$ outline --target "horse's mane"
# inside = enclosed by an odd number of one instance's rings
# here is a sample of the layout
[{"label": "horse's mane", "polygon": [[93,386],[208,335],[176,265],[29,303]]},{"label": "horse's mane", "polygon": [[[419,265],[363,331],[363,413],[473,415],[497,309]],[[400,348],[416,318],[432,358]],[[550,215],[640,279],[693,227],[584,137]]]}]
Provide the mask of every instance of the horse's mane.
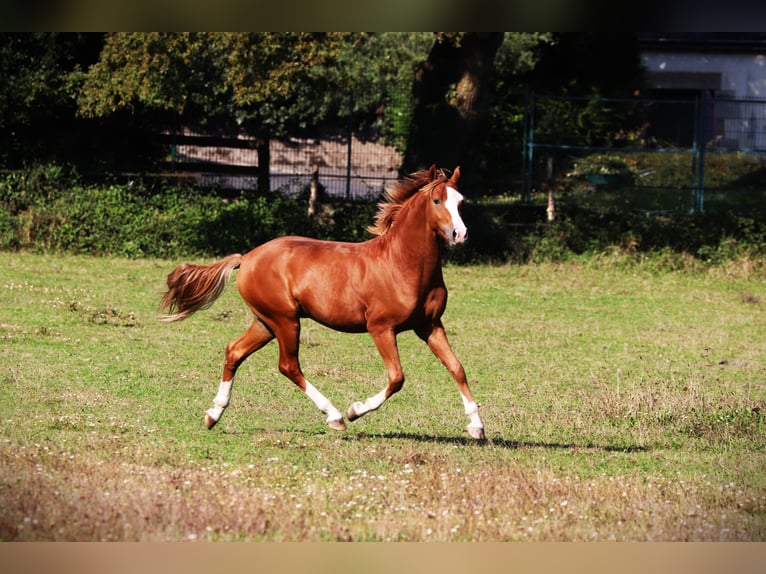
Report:
[{"label": "horse's mane", "polygon": [[413,173],[397,181],[386,190],[383,201],[379,203],[374,225],[368,226],[367,230],[374,235],[383,236],[389,231],[401,210],[414,195],[422,188],[424,193],[429,194],[434,187],[448,180],[442,170],[438,170],[436,177],[432,179],[432,171],[425,169]]}]

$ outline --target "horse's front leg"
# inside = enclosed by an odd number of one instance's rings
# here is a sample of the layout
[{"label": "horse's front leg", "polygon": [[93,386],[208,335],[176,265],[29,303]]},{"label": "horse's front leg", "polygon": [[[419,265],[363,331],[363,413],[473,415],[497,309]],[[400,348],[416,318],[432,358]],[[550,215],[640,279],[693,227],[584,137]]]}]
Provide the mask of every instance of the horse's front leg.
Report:
[{"label": "horse's front leg", "polygon": [[371,330],[370,333],[382,358],[387,371],[388,379],[387,387],[372,397],[367,398],[364,402],[358,401],[350,405],[346,414],[349,421],[353,421],[367,413],[376,410],[392,395],[400,390],[404,383],[404,376],[401,366],[395,332],[390,328],[385,328],[378,330]]},{"label": "horse's front leg", "polygon": [[465,412],[470,421],[466,429],[471,437],[481,440],[486,439],[484,425],[479,414],[479,408],[471,392],[463,366],[457,358],[450,345],[443,326],[440,322],[436,322],[430,330],[416,332],[418,336],[424,340],[434,354],[448,370],[456,382],[463,401]]}]

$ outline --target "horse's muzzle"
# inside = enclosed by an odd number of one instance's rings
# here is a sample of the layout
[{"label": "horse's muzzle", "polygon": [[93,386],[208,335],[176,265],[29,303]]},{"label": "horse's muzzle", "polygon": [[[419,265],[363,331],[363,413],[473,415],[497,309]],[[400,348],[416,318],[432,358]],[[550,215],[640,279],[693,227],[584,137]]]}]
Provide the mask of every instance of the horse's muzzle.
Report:
[{"label": "horse's muzzle", "polygon": [[463,225],[453,227],[449,242],[451,245],[456,244],[464,243],[466,241],[468,232],[467,228]]}]

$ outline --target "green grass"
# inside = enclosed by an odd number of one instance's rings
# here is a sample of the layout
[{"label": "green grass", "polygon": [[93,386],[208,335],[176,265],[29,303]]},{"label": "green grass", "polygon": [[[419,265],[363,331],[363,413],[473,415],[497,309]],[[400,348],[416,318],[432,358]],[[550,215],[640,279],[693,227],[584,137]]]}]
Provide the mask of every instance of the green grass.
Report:
[{"label": "green grass", "polygon": [[[214,431],[206,431],[201,418],[216,393],[226,343],[244,330],[251,319],[232,285],[212,308],[176,325],[155,320],[165,275],[179,262],[0,253],[0,539],[5,540],[651,540],[766,540],[766,340],[766,284],[762,266],[744,259],[691,272],[666,272],[662,263],[618,257],[563,264],[446,267],[450,299],[444,321],[482,409],[488,440],[482,444],[467,437],[459,393],[446,371],[411,332],[398,341],[407,380],[401,393],[342,433],[329,430],[314,405],[277,371],[274,343],[247,360],[238,373],[231,405]],[[301,360],[307,376],[341,410],[383,388],[386,375],[369,336],[339,334],[305,321]]]}]

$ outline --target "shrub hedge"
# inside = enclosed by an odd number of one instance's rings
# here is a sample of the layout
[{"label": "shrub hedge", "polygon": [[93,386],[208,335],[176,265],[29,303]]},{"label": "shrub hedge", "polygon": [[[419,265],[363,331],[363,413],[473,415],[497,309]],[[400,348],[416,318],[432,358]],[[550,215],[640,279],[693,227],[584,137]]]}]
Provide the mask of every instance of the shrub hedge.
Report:
[{"label": "shrub hedge", "polygon": [[[195,186],[159,180],[104,184],[86,184],[70,169],[56,165],[44,165],[0,177],[0,249],[61,252],[138,257],[168,258],[214,256],[235,252],[243,252],[274,237],[291,234],[346,241],[360,241],[371,237],[364,229],[372,222],[376,207],[373,202],[327,200],[318,218],[307,219],[305,198],[285,197],[275,192],[269,196],[226,198]],[[761,261],[766,250],[766,222],[731,212],[712,215],[681,214],[660,216],[566,205],[559,209],[555,223],[546,223],[544,207],[487,200],[468,203],[463,210],[469,229],[469,243],[447,253],[453,263],[555,261],[611,253],[632,255],[685,253],[698,262],[715,263],[745,255]]]}]

